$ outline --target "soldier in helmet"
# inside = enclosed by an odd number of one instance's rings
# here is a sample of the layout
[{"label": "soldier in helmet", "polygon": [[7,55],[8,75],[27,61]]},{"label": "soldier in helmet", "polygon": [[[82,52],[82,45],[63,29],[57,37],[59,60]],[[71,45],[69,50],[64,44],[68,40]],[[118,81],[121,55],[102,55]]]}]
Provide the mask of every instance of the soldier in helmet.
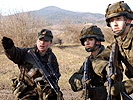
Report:
[{"label": "soldier in helmet", "polygon": [[[89,72],[88,73],[90,77],[89,81],[90,80],[91,80],[90,83],[90,87],[92,88],[96,87],[103,86],[105,81],[106,81],[106,75],[103,75],[103,77],[99,76],[96,72],[102,68],[98,67],[100,68],[93,68],[93,66],[91,64],[96,57],[97,56],[104,50],[104,46],[100,43],[106,41],[104,40],[104,36],[100,28],[95,25],[88,26],[88,25],[86,26],[82,29],[81,34],[80,40],[82,45],[86,47],[85,48],[86,51],[92,53],[87,57],[88,61],[88,68]],[[71,87],[74,92],[79,91],[83,89],[83,82],[84,66],[85,62],[84,62],[80,69],[72,75],[70,79],[69,78],[69,82],[71,86]],[[89,96],[87,98],[91,97],[93,95],[89,93]],[[101,74],[105,74],[107,73],[104,73],[104,68]],[[90,90],[91,92],[91,89]]]},{"label": "soldier in helmet", "polygon": [[[118,44],[120,53],[121,53],[122,59],[121,59],[123,64],[124,64],[126,68],[125,73],[127,78],[133,78],[133,54],[132,56],[133,52],[133,24],[131,24],[131,23],[133,19],[133,13],[129,6],[125,3],[123,2],[125,1],[119,1],[121,2],[117,2],[111,5],[111,3],[106,10],[106,14],[105,14],[107,26],[111,28],[114,34],[114,39],[117,44]],[[126,67],[126,66],[130,66],[131,67]]]},{"label": "soldier in helmet", "polygon": [[[43,63],[47,70],[48,64],[48,62],[56,73],[58,78],[61,76],[59,70],[59,68],[56,56],[55,56],[50,47],[52,43],[53,36],[51,31],[47,29],[42,29],[38,34],[37,39],[36,46],[32,48],[19,48],[15,46],[13,40],[7,37],[3,37],[2,42],[3,47],[8,58],[14,62],[16,64],[17,64],[20,70],[20,72],[19,79],[14,78],[13,80],[12,78],[12,86],[13,92],[18,99],[19,100],[60,100],[60,98],[54,91],[50,86],[47,81],[44,81],[38,78],[42,77],[42,75],[39,69],[35,69],[32,64],[33,63],[26,62],[25,58],[26,59],[28,59],[30,57],[25,55],[27,54],[29,49],[33,50],[33,51],[41,62]],[[53,80],[56,82],[54,78],[53,76]]]},{"label": "soldier in helmet", "polygon": [[[118,94],[122,93],[125,97],[125,94],[123,94],[123,92],[127,94],[129,95],[133,93],[133,26],[131,23],[133,19],[133,13],[130,8],[124,1],[120,1],[112,4],[109,4],[106,10],[106,14],[105,15],[107,26],[111,28],[114,34],[114,42],[109,46],[92,62],[92,66],[95,67],[106,67],[107,71],[108,69],[108,65],[109,57],[112,46],[113,43],[117,44],[118,50],[117,48],[118,54],[117,52],[118,57],[119,58],[115,61],[118,62],[116,69],[116,73],[115,74],[110,76],[110,77],[112,80],[111,94],[112,100],[120,100],[120,95]],[[108,92],[108,88],[106,87],[107,92]],[[106,94],[106,92],[103,92],[103,94]],[[107,86],[106,84],[103,86]],[[95,95],[95,96],[99,97],[96,95]],[[123,77],[124,75],[124,79]],[[128,97],[127,95],[126,97]]]}]

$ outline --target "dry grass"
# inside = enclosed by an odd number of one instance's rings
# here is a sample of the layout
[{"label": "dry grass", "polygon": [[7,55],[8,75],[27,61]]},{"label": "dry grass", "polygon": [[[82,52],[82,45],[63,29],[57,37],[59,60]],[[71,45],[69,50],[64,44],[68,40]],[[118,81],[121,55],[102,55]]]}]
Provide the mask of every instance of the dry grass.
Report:
[{"label": "dry grass", "polygon": [[62,74],[61,78],[63,79],[60,79],[64,81],[61,81],[60,85],[64,85],[64,84],[68,83],[68,80],[73,73],[80,67],[80,64],[81,66],[84,60],[87,55],[87,54],[84,49],[83,47],[78,44],[74,44],[76,45],[69,45],[55,46],[54,45],[53,50],[57,56],[58,61],[60,66],[60,70]]},{"label": "dry grass", "polygon": [[[60,66],[59,65],[60,69],[61,75],[59,82],[59,85],[64,95],[65,100],[71,100],[75,99],[76,100],[80,100],[79,93],[75,93],[72,91],[68,82],[69,79],[72,74],[79,69],[83,62],[85,58],[88,54],[80,44],[64,44],[60,46],[58,45],[56,45],[52,46],[52,49],[55,54],[57,57],[58,62]],[[14,97],[11,92],[10,83],[10,79],[17,76],[19,73],[19,71],[16,65],[12,62],[3,54],[1,54],[0,57],[0,62],[1,60],[0,67],[0,85],[1,83],[0,90],[0,100],[15,100]]]}]

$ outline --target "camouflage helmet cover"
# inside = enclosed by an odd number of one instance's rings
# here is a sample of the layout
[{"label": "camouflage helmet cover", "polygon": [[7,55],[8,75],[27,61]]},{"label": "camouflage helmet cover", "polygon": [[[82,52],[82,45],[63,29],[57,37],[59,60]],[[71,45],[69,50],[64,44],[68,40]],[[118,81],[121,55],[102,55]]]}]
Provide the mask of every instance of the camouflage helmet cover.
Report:
[{"label": "camouflage helmet cover", "polygon": [[100,28],[99,28],[95,25],[90,25],[92,26],[87,25],[81,30],[80,39],[81,43],[84,47],[84,39],[87,38],[94,38],[98,40],[99,41],[105,41],[104,38],[104,36]]},{"label": "camouflage helmet cover", "polygon": [[130,19],[132,20],[133,18],[133,13],[130,8],[126,3],[123,2],[125,1],[119,1],[121,2],[112,3],[114,4],[109,4],[106,10],[105,19],[106,17],[107,26],[109,26],[110,28],[110,26],[109,22],[110,18],[122,15],[124,15]]}]

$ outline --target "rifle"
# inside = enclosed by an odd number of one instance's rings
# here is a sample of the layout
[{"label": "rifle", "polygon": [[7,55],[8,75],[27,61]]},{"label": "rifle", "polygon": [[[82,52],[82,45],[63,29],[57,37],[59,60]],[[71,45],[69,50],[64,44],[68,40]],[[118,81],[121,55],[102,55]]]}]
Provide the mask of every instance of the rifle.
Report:
[{"label": "rifle", "polygon": [[116,47],[115,43],[112,45],[112,49],[110,53],[109,62],[108,67],[109,65],[109,71],[107,81],[108,79],[108,89],[107,100],[111,100],[111,89],[112,81],[110,77],[111,76],[112,76],[114,72],[113,73],[114,70],[112,69],[116,68],[116,65],[115,67],[113,63],[114,61],[113,62],[114,58],[115,48],[116,50],[115,45]]},{"label": "rifle", "polygon": [[[27,55],[27,57],[25,57],[25,61],[33,64],[33,66],[36,70],[36,68],[39,69],[42,75],[41,79],[40,77],[36,80],[37,79],[33,80],[36,82],[38,80],[43,80],[45,83],[47,81],[51,87],[55,92],[57,95],[58,96],[60,92],[59,87],[57,83],[59,79],[56,73],[50,65],[51,64],[47,63],[47,66],[49,70],[49,73],[47,70],[44,64],[42,64],[42,63],[38,58],[34,52],[30,49],[29,48]],[[54,82],[52,78],[56,79],[55,80]],[[64,100],[62,96],[61,99],[62,100]]]},{"label": "rifle", "polygon": [[[112,49],[110,53],[109,62],[108,67],[109,65],[109,71],[107,81],[108,79],[108,89],[107,100],[111,100],[111,87],[113,82],[112,81],[111,77],[114,73],[115,76],[117,74],[116,69],[116,68],[118,64],[118,60],[117,62],[118,58],[118,45],[119,44],[115,43],[112,45]],[[121,94],[124,96],[122,97],[124,97],[128,100],[132,100],[132,98],[123,91]]]},{"label": "rifle", "polygon": [[88,87],[87,89],[88,83],[87,82],[90,78],[88,74],[88,56],[85,60],[84,64],[84,68],[83,81],[83,85],[84,97],[83,96],[84,100],[87,100],[87,98],[89,94],[87,92]]}]

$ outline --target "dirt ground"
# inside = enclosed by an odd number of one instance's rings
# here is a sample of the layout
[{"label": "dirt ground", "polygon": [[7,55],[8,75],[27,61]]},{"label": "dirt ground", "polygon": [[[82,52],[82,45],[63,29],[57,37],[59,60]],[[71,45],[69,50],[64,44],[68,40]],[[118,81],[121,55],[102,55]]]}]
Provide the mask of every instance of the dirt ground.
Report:
[{"label": "dirt ground", "polygon": [[[72,91],[70,86],[68,82],[69,79],[73,73],[79,69],[85,59],[85,57],[89,55],[80,44],[77,44],[73,45],[66,45],[58,46],[60,45],[52,46],[52,49],[56,56],[60,66],[60,70],[61,76],[59,81],[59,85],[64,95],[64,99],[67,100],[82,100],[81,97],[81,93],[83,92],[74,92]],[[4,54],[0,54],[0,100],[17,100],[15,96],[12,93],[10,85],[11,82],[10,81],[12,78],[18,76],[19,72],[19,71],[16,64],[15,64],[7,58]]]}]

